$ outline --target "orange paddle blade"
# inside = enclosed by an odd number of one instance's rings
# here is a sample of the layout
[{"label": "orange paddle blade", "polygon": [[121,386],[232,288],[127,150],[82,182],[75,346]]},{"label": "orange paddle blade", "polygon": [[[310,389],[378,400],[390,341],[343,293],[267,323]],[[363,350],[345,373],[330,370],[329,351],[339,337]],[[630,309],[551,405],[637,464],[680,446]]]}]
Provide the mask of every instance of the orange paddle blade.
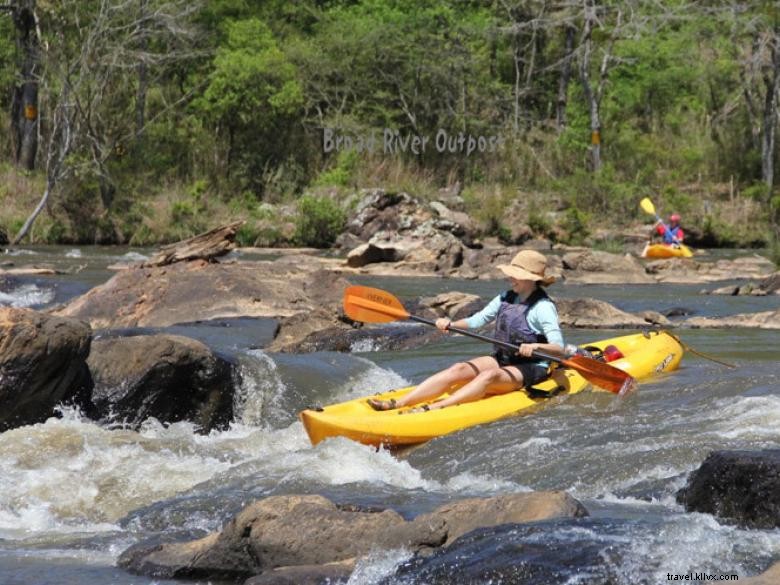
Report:
[{"label": "orange paddle blade", "polygon": [[345,290],[343,304],[345,314],[352,320],[369,323],[385,323],[409,318],[409,314],[397,298],[383,290],[364,286],[350,286]]},{"label": "orange paddle blade", "polygon": [[586,379],[595,385],[622,396],[634,390],[637,384],[635,379],[629,374],[609,364],[582,356],[575,356],[570,359],[560,360],[565,365],[574,368]]}]

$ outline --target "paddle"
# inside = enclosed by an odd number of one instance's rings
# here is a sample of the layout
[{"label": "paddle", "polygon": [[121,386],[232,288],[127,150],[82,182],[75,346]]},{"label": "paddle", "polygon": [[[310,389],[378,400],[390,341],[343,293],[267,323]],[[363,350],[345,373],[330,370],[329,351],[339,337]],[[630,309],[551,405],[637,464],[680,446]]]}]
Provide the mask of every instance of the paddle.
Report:
[{"label": "paddle", "polygon": [[[398,299],[391,294],[380,289],[362,286],[350,286],[345,290],[343,304],[345,315],[356,321],[374,323],[384,323],[407,319],[421,323],[436,326],[434,321],[409,314]],[[583,356],[575,356],[569,359],[557,357],[538,351],[533,351],[533,357],[555,361],[575,370],[591,383],[622,396],[636,387],[636,380],[626,372],[602,362]],[[515,352],[519,350],[517,346],[462,329],[450,327],[450,331],[493,344]]]},{"label": "paddle", "polygon": [[[640,205],[641,209],[650,215],[654,216],[658,223],[664,223],[663,221],[657,213],[654,206],[652,202],[649,198],[644,198],[640,201]],[[678,245],[683,243],[675,236],[673,235],[671,236]],[[667,230],[669,228],[665,226]]]}]

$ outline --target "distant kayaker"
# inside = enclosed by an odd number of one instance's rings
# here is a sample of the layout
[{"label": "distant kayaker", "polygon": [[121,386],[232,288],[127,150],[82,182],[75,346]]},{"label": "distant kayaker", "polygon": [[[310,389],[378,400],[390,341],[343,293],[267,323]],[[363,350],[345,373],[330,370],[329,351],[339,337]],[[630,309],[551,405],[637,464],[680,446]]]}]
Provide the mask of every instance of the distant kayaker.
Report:
[{"label": "distant kayaker", "polygon": [[680,225],[681,218],[679,214],[674,213],[669,216],[669,225],[665,224],[662,220],[658,219],[655,226],[655,232],[663,238],[663,243],[669,245],[678,245],[683,243],[684,233]]},{"label": "distant kayaker", "polygon": [[556,307],[543,288],[556,280],[551,276],[546,276],[547,260],[540,252],[525,249],[516,254],[510,264],[497,266],[508,278],[512,288],[495,297],[485,308],[468,318],[453,322],[445,317],[436,321],[436,327],[445,332],[450,328],[474,329],[496,320],[495,337],[499,340],[521,346],[517,354],[498,347],[492,355],[481,356],[454,365],[429,377],[408,394],[397,400],[368,399],[368,403],[376,410],[389,410],[409,406],[430,400],[444,393],[456,382],[466,383],[448,397],[407,412],[436,409],[481,398],[488,393],[504,393],[531,386],[548,377],[549,363],[532,357],[532,351],[539,350],[554,356],[564,356],[564,344]]}]

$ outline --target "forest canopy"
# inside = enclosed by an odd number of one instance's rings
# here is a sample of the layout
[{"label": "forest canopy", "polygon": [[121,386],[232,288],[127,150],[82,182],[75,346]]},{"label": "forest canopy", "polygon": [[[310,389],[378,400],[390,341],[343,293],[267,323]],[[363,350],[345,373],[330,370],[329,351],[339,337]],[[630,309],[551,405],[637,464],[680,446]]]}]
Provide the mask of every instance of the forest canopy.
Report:
[{"label": "forest canopy", "polygon": [[[176,0],[8,0],[0,6],[0,163],[1,231],[43,242],[154,244],[192,235],[223,220],[247,218],[243,243],[300,243],[302,229],[286,232],[278,226],[279,208],[294,216],[299,202],[337,220],[353,194],[362,188],[402,189],[427,200],[456,185],[467,210],[493,235],[504,234],[503,210],[519,201],[538,234],[574,244],[599,227],[612,229],[640,220],[639,199],[650,195],[664,213],[679,212],[698,240],[708,245],[773,246],[780,222],[780,191],[776,185],[778,106],[780,90],[780,9],[774,1],[606,0],[410,0],[190,1]],[[35,224],[24,223],[37,210]]]}]

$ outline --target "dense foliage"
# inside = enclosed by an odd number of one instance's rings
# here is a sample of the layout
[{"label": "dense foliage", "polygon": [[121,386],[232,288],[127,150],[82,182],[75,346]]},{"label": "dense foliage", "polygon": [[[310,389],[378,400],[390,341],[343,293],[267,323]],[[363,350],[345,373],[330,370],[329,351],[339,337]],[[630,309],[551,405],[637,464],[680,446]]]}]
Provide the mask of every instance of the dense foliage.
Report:
[{"label": "dense foliage", "polygon": [[[507,232],[500,219],[506,206],[520,201],[534,230],[564,241],[581,242],[598,227],[614,228],[639,219],[638,200],[650,195],[662,212],[679,211],[689,232],[714,245],[771,245],[779,233],[780,197],[773,171],[780,163],[776,140],[780,70],[780,10],[775,2],[602,0],[567,1],[517,0],[317,0],[285,1],[211,0],[200,4],[178,0],[63,0],[59,2],[17,0],[8,7],[34,6],[38,27],[40,139],[34,171],[18,169],[12,115],[14,89],[20,86],[25,54],[11,10],[0,11],[0,102],[4,140],[0,146],[1,228],[13,236],[48,185],[52,192],[31,236],[38,241],[123,242],[145,244],[178,238],[239,216],[250,220],[241,235],[244,242],[328,245],[344,220],[338,204],[361,187],[404,189],[426,199],[458,181],[468,210],[497,236]],[[270,217],[266,203],[289,204],[290,218]],[[284,236],[283,222],[296,226]],[[72,139],[63,147],[65,127]]]}]

